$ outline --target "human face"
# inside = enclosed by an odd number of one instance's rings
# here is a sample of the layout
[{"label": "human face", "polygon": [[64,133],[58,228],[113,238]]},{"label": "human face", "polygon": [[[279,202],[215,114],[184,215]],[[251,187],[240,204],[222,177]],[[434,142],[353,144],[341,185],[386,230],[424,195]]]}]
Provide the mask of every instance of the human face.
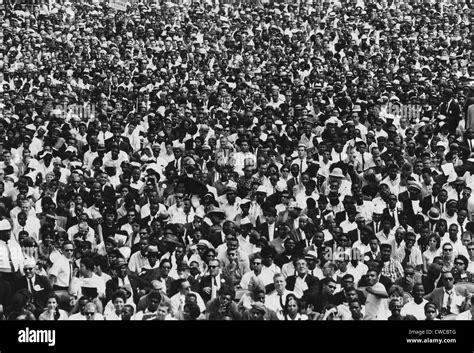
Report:
[{"label": "human face", "polygon": [[288,314],[292,315],[296,315],[298,311],[298,305],[295,299],[291,298],[287,303],[286,308],[288,312]]},{"label": "human face", "polygon": [[361,317],[361,305],[357,302],[352,302],[351,304],[350,302],[349,308],[352,314],[352,317],[359,318]]},{"label": "human face", "polygon": [[68,244],[64,246],[63,252],[65,256],[67,259],[71,259],[74,251],[74,248],[72,244]]},{"label": "human face", "polygon": [[377,272],[373,271],[369,271],[367,274],[367,278],[368,280],[369,286],[372,286],[377,283],[378,279],[378,277]]},{"label": "human face", "polygon": [[434,320],[437,316],[437,310],[434,308],[430,306],[425,311],[426,320]]},{"label": "human face", "polygon": [[58,305],[56,298],[49,298],[47,302],[47,306],[48,310],[54,311],[54,309],[55,311]]},{"label": "human face", "polygon": [[286,281],[284,277],[280,276],[274,279],[274,283],[275,289],[278,293],[282,293],[285,289],[286,285]]},{"label": "human face", "polygon": [[122,310],[125,304],[124,299],[119,297],[115,299],[113,303],[114,305],[115,310],[120,313]]},{"label": "human face", "polygon": [[473,259],[474,257],[474,245],[471,245],[467,246],[468,254],[469,252],[470,259]]},{"label": "human face", "polygon": [[444,287],[448,290],[452,289],[454,286],[454,278],[452,274],[448,272],[443,275],[443,279]]},{"label": "human face", "polygon": [[220,270],[220,266],[219,261],[217,261],[213,260],[209,262],[209,271],[211,275],[212,276],[216,276],[218,275]]},{"label": "human face", "polygon": [[306,260],[305,259],[301,259],[296,262],[296,266],[295,266],[298,273],[299,274],[303,274],[307,273],[308,269]]},{"label": "human face", "polygon": [[153,298],[148,300],[148,310],[151,312],[156,312],[158,308],[160,301],[157,299]]},{"label": "human face", "polygon": [[169,308],[166,306],[159,306],[157,310],[157,319],[160,320],[164,320],[169,313]]},{"label": "human face", "polygon": [[413,295],[415,299],[422,299],[425,294],[425,293],[423,285],[417,284],[413,290]]},{"label": "human face", "polygon": [[386,260],[390,259],[391,253],[391,249],[389,248],[385,248],[381,249],[381,259],[384,261],[388,261]]}]

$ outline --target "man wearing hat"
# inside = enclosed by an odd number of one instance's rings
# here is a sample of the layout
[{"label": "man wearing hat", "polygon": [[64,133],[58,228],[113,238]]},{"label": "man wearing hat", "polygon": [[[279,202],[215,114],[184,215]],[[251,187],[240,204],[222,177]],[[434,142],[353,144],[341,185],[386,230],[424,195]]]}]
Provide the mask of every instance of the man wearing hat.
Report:
[{"label": "man wearing hat", "polygon": [[129,273],[128,266],[127,262],[122,258],[118,258],[115,263],[112,264],[113,273],[113,277],[106,284],[106,299],[107,301],[111,300],[112,294],[121,287],[128,285],[132,288],[133,294],[133,299],[135,303],[138,303],[138,297],[139,290],[150,289],[150,283],[142,279],[138,276],[134,274]]},{"label": "man wearing hat", "polygon": [[21,247],[15,240],[11,238],[11,234],[12,228],[10,222],[6,219],[0,220],[0,273],[3,279],[9,282],[14,289],[24,265],[24,256]]},{"label": "man wearing hat", "polygon": [[415,216],[423,211],[420,206],[422,185],[416,181],[412,180],[408,182],[407,191],[400,193],[398,198],[402,206],[402,209],[408,218],[408,224],[413,227],[415,222]]},{"label": "man wearing hat", "polygon": [[221,208],[225,213],[226,219],[234,220],[240,212],[240,208],[241,198],[237,194],[237,184],[229,182],[225,189],[225,195],[220,196],[217,200],[219,203]]}]

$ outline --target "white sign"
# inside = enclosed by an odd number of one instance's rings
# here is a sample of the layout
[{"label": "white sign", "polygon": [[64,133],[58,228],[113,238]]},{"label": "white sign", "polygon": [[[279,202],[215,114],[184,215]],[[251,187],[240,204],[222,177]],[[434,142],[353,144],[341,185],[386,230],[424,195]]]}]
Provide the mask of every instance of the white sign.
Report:
[{"label": "white sign", "polygon": [[120,11],[125,11],[127,10],[128,0],[110,0],[109,5],[113,8]]}]

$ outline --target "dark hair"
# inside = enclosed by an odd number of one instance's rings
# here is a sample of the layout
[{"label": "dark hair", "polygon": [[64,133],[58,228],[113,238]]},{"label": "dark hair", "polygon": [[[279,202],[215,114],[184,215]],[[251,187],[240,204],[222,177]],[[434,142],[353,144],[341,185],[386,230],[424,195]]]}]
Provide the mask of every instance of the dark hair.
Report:
[{"label": "dark hair", "polygon": [[111,296],[111,301],[113,302],[118,298],[122,298],[125,303],[127,301],[127,297],[125,292],[122,290],[118,290],[114,292],[113,292]]},{"label": "dark hair", "polygon": [[222,284],[218,292],[219,295],[230,295],[233,301],[235,294],[235,293],[232,287],[227,284]]},{"label": "dark hair", "polygon": [[88,257],[86,257],[81,259],[81,264],[83,264],[87,270],[93,271],[95,265],[93,259]]},{"label": "dark hair", "polygon": [[463,255],[458,255],[455,259],[454,261],[457,262],[455,261],[459,260],[463,262],[465,267],[467,268],[468,264],[469,264],[469,260]]}]

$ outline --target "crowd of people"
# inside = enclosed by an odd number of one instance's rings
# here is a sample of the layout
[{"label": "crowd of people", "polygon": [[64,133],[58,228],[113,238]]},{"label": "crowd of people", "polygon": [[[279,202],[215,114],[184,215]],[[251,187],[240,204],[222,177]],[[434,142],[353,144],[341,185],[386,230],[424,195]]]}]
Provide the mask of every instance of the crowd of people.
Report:
[{"label": "crowd of people", "polygon": [[472,320],[474,311],[474,105],[470,2],[438,0],[385,1],[227,2],[210,0],[181,2],[131,1],[126,12],[101,1],[9,1],[2,2],[0,61],[0,318],[11,320]]}]

